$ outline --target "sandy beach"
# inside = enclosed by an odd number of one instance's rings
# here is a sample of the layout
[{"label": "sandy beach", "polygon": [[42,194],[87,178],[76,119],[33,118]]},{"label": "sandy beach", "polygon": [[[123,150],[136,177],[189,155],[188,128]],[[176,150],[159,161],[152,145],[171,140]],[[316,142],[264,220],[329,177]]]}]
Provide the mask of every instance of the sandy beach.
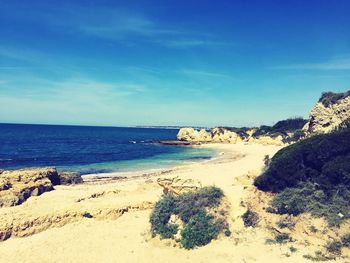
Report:
[{"label": "sandy beach", "polygon": [[[241,205],[253,190],[251,177],[259,174],[264,166],[263,160],[266,155],[273,156],[281,147],[239,143],[237,144],[208,144],[199,147],[209,147],[217,149],[220,154],[216,159],[149,174],[137,175],[133,178],[115,180],[106,178],[102,181],[97,181],[92,177],[86,177],[84,185],[56,186],[54,191],[48,192],[36,197],[32,197],[19,206],[0,209],[0,226],[2,230],[11,228],[12,237],[0,244],[0,262],[142,262],[240,262],[244,263],[255,262],[309,262],[302,256],[309,251],[307,247],[298,247],[298,252],[288,255],[290,244],[278,245],[269,245],[264,242],[272,235],[264,228],[244,228],[241,216],[247,209]],[[232,233],[230,237],[221,236],[206,246],[192,250],[187,250],[176,247],[170,241],[151,238],[149,218],[153,205],[162,196],[162,189],[155,180],[160,177],[176,177],[199,180],[203,186],[214,185],[222,188],[230,204],[229,222]]]}]

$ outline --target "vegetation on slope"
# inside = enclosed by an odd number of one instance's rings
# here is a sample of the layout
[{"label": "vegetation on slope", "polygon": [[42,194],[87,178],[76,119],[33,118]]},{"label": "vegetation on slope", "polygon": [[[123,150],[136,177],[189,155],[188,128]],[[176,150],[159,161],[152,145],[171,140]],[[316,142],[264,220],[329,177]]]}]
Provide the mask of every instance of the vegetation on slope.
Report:
[{"label": "vegetation on slope", "polygon": [[272,158],[268,168],[261,176],[257,177],[254,183],[260,190],[275,192],[279,193],[274,198],[271,204],[275,212],[282,214],[291,214],[296,215],[305,212],[309,212],[315,216],[325,216],[330,225],[338,225],[344,220],[350,217],[350,143],[350,129],[345,129],[333,133],[314,136],[282,149]]},{"label": "vegetation on slope", "polygon": [[[291,118],[284,120],[279,121],[272,126],[263,125],[258,128],[250,128],[244,127],[240,128],[230,127],[221,127],[223,128],[236,133],[242,138],[245,139],[249,137],[247,132],[250,130],[255,129],[255,131],[252,135],[252,137],[256,138],[260,136],[269,136],[273,138],[281,135],[285,140],[286,143],[296,141],[305,136],[304,132],[302,130],[303,127],[308,121],[300,117],[294,117],[296,118]],[[292,136],[290,137],[290,133]]]},{"label": "vegetation on slope", "polygon": [[[225,231],[226,236],[230,233],[226,222],[224,218],[225,212],[224,210],[217,211],[223,197],[223,193],[222,190],[216,187],[205,187],[195,191],[182,194],[178,196],[170,195],[163,195],[159,201],[156,204],[150,217],[151,229],[153,236],[158,235],[162,238],[174,238],[179,232],[181,237],[175,241],[179,242],[185,249],[190,249],[208,244],[211,240],[216,238],[221,232]],[[170,222],[171,217],[175,216],[181,221],[179,222]]]},{"label": "vegetation on slope", "polygon": [[349,91],[341,93],[326,92],[322,93],[322,94],[318,102],[321,102],[324,106],[328,107],[329,105],[334,104],[340,100],[341,100],[349,96],[350,96],[350,89]]},{"label": "vegetation on slope", "polygon": [[266,134],[272,134],[270,135],[277,134],[286,135],[290,132],[294,132],[298,130],[301,130],[303,127],[307,122],[308,121],[300,117],[295,117],[297,118],[291,118],[284,120],[278,121],[275,125],[271,126],[262,125],[253,135],[254,136],[258,136]]},{"label": "vegetation on slope", "polygon": [[255,185],[260,189],[266,191],[279,192],[288,187],[295,187],[301,182],[310,182],[318,184],[321,189],[328,190],[332,190],[337,186],[342,184],[349,188],[350,186],[350,128],[333,133],[314,136],[282,149],[273,157],[267,170],[259,177],[255,181]]}]

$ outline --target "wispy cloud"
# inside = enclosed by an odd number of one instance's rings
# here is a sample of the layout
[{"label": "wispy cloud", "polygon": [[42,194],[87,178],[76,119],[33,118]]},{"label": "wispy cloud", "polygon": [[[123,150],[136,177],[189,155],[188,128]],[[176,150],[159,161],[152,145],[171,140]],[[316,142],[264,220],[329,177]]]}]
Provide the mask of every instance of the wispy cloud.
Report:
[{"label": "wispy cloud", "polygon": [[58,5],[46,5],[44,7],[37,4],[36,8],[39,10],[43,9],[46,12],[38,12],[35,17],[29,16],[24,8],[16,8],[16,12],[3,12],[1,15],[8,16],[7,13],[11,13],[11,17],[24,21],[28,20],[31,23],[37,23],[61,34],[78,34],[87,37],[92,37],[117,41],[124,44],[132,44],[138,41],[144,41],[173,48],[188,48],[201,46],[206,47],[222,45],[226,43],[211,38],[214,37],[205,33],[191,30],[189,26],[186,26],[186,22],[174,24],[175,23],[162,23],[154,17],[133,9],[128,9],[124,7],[109,7],[101,5],[87,5],[69,4],[65,3]]},{"label": "wispy cloud", "polygon": [[[40,100],[44,97],[47,99],[61,100],[59,99],[73,100],[90,99],[87,101],[100,100],[109,100],[115,98],[128,96],[145,91],[145,86],[139,84],[118,82],[119,83],[97,81],[93,79],[84,78],[78,79],[67,79],[59,81],[55,81],[47,79],[37,78],[26,78],[21,82],[16,82],[15,80],[3,82],[6,83],[11,83],[12,86],[16,86],[17,89],[21,90],[20,97],[30,97],[34,99],[36,98]],[[45,94],[42,93],[44,89]],[[17,96],[19,94],[13,94]]]},{"label": "wispy cloud", "polygon": [[65,57],[54,54],[46,53],[39,50],[26,47],[14,46],[10,46],[0,45],[0,58],[3,62],[3,65],[0,65],[0,72],[21,71],[22,73],[29,72],[33,70],[39,70],[43,72],[50,72],[57,75],[61,76],[68,72],[74,72],[74,68],[71,56],[68,61]]},{"label": "wispy cloud", "polygon": [[170,47],[181,48],[187,48],[203,46],[206,47],[210,47],[214,46],[215,47],[225,45],[227,45],[227,43],[218,41],[208,40],[198,38],[196,39],[182,39],[168,40],[163,42],[166,46]]},{"label": "wispy cloud", "polygon": [[177,72],[192,76],[195,75],[195,76],[208,77],[229,77],[228,75],[221,73],[209,71],[198,70],[190,69],[184,69]]},{"label": "wispy cloud", "polygon": [[283,69],[290,70],[288,69],[303,70],[350,70],[350,56],[346,56],[344,57],[336,57],[328,60],[328,61],[316,63],[315,63],[293,64],[275,67],[273,68],[276,69]]},{"label": "wispy cloud", "polygon": [[1,45],[0,46],[0,57],[11,58],[9,59],[18,60],[34,63],[38,63],[36,62],[42,63],[42,61],[46,61],[50,58],[45,54],[39,51],[30,49],[24,47],[20,48]]}]

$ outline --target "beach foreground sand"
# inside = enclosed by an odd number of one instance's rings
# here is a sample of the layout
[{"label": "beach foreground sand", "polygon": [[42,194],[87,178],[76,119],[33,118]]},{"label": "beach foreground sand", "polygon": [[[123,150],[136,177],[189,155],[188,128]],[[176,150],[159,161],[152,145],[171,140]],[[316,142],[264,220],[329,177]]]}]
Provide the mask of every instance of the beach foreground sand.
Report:
[{"label": "beach foreground sand", "polygon": [[[258,175],[264,167],[263,158],[267,155],[271,156],[281,148],[274,146],[235,144],[213,144],[199,147],[213,147],[221,153],[215,160],[183,166],[169,171],[122,180],[108,180],[104,182],[97,182],[87,178],[86,184],[71,186],[59,186],[53,191],[45,193],[38,197],[33,197],[20,206],[0,209],[1,228],[12,225],[12,238],[0,243],[0,262],[118,262],[240,262],[244,263],[255,262],[310,262],[302,256],[308,252],[308,248],[298,247],[298,253],[288,254],[290,245],[269,245],[265,243],[270,234],[265,228],[244,228],[241,216],[247,208],[240,204],[247,199],[253,188],[249,175]],[[187,250],[176,247],[169,241],[151,238],[149,220],[152,207],[162,194],[162,189],[156,182],[157,177],[175,177],[197,179],[204,185],[215,185],[222,188],[230,204],[229,222],[232,233],[230,237],[221,237],[204,247],[192,250]]]}]

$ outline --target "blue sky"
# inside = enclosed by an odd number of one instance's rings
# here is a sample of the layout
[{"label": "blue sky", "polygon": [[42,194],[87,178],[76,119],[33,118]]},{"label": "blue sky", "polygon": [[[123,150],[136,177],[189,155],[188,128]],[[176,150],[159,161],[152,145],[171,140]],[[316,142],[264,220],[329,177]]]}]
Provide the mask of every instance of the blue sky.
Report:
[{"label": "blue sky", "polygon": [[344,91],[350,89],[350,0],[331,0],[257,1],[250,0],[184,1],[147,0],[137,1],[52,1],[0,0],[0,122],[127,126],[132,125],[193,125],[214,126],[218,125],[245,126],[271,124],[280,119],[296,116],[307,116],[311,108],[323,91]]}]

